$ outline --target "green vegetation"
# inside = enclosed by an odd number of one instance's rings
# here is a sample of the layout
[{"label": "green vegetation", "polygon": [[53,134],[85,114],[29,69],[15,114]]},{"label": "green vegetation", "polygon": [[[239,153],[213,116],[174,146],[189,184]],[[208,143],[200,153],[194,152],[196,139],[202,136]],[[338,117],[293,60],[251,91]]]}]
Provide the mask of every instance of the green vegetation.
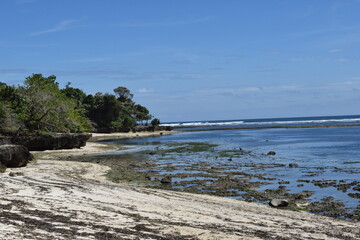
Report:
[{"label": "green vegetation", "polygon": [[150,151],[152,152],[146,151],[142,153],[152,154],[151,155],[157,154],[178,153],[186,153],[203,152],[215,150],[213,149],[219,145],[202,142],[188,142],[186,143],[172,143],[166,144],[164,145],[169,148],[164,149],[159,149],[155,152]]},{"label": "green vegetation", "polygon": [[[114,89],[115,95],[107,93],[104,94],[99,92],[94,95],[88,95],[80,89],[71,87],[69,82],[62,90],[54,75],[45,77],[41,74],[33,74],[25,79],[23,85],[17,86],[8,86],[7,84],[0,82],[0,133],[39,132],[67,132],[102,131],[110,132],[119,131],[130,131],[139,123],[147,125],[147,122],[153,118],[146,107],[136,103],[132,100],[133,94],[125,87],[118,87]],[[161,123],[158,119],[154,119],[155,124],[151,124],[155,127]]]}]

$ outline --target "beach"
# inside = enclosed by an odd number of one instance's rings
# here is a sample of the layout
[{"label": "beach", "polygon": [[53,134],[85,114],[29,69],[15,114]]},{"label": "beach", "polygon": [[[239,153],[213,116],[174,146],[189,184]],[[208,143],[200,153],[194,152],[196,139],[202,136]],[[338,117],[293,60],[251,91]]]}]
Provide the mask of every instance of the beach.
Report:
[{"label": "beach", "polygon": [[[97,163],[57,160],[63,158],[74,158],[85,155],[116,150],[117,146],[91,141],[82,149],[33,152],[36,159],[25,168],[9,169],[1,174],[0,201],[2,212],[0,220],[0,239],[271,239],[356,239],[360,237],[360,223],[325,217],[308,213],[283,210],[237,200],[213,196],[146,188],[134,184],[114,183],[109,181],[105,175],[111,168]],[[146,136],[141,133],[136,135],[129,136],[122,134],[94,135],[94,139],[108,139]]]}]

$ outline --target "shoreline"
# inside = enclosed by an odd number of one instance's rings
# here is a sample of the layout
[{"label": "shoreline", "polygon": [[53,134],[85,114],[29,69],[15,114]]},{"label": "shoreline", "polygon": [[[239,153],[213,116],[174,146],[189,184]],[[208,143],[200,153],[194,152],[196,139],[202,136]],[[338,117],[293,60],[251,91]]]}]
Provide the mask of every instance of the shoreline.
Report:
[{"label": "shoreline", "polygon": [[[42,152],[33,152],[37,159],[24,168],[10,169],[1,175],[0,204],[4,212],[0,218],[0,235],[2,239],[118,239],[122,238],[159,239],[267,239],[271,238],[286,239],[322,239],[326,238],[341,239],[355,239],[360,237],[360,223],[325,217],[304,212],[287,211],[253,203],[202,194],[196,194],[147,188],[126,184],[110,182],[105,175],[111,169],[106,166],[94,163],[56,160],[59,156],[65,157],[70,156],[75,158],[79,156],[114,151],[117,147],[110,144],[90,141],[85,147],[80,149],[64,150],[54,150]],[[102,135],[97,137],[104,140],[114,139],[115,135]],[[22,172],[14,177],[9,176],[9,172]],[[126,135],[122,134],[115,137],[119,139],[125,139]],[[140,137],[132,134],[128,138]]]},{"label": "shoreline", "polygon": [[[211,131],[232,130],[248,130],[269,129],[296,129],[317,128],[326,128],[347,127],[360,127],[360,124],[342,124],[338,125],[334,124],[329,124],[331,125],[306,125],[286,126],[285,125],[279,126],[268,126],[248,127],[234,127],[214,128],[205,129],[185,130],[183,131],[179,130],[179,132],[192,132]],[[197,128],[202,126],[192,126],[190,127],[177,127],[173,129],[180,129]]]},{"label": "shoreline", "polygon": [[108,141],[115,140],[128,139],[137,138],[156,137],[164,135],[168,135],[178,133],[177,131],[156,131],[152,132],[132,132],[124,133],[120,132],[116,133],[92,133],[91,132],[92,136],[89,141],[91,142],[95,142]]}]

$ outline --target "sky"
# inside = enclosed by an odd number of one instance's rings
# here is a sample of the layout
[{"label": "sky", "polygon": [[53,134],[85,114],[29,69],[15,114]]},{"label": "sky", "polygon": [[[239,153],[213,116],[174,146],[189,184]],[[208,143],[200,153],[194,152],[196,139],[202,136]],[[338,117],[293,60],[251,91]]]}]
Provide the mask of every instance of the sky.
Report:
[{"label": "sky", "polygon": [[0,81],[12,85],[22,84],[25,78],[34,73],[41,73],[46,76],[55,75],[62,88],[70,81],[73,87],[80,88],[90,95],[99,92],[113,93],[113,89],[119,86],[125,86],[135,95],[134,100],[148,108],[152,114],[163,122],[289,117],[347,115],[359,115],[360,88],[360,0],[164,0],[0,0]]}]

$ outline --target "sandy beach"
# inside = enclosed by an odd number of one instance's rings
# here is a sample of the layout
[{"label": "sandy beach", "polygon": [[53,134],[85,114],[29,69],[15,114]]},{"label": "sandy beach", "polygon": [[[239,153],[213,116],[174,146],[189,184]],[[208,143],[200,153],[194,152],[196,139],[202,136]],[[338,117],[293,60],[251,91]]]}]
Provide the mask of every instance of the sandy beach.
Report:
[{"label": "sandy beach", "polygon": [[111,169],[100,164],[57,160],[62,156],[78,156],[117,150],[117,146],[95,141],[135,137],[160,136],[160,133],[137,133],[125,134],[93,134],[93,139],[80,149],[33,152],[36,159],[25,168],[9,169],[0,174],[1,181],[0,186],[1,195],[0,239],[35,239],[360,239],[360,223],[330,218],[303,212],[288,211],[226,198],[180,192],[151,189],[138,186],[109,182],[104,175]]}]

